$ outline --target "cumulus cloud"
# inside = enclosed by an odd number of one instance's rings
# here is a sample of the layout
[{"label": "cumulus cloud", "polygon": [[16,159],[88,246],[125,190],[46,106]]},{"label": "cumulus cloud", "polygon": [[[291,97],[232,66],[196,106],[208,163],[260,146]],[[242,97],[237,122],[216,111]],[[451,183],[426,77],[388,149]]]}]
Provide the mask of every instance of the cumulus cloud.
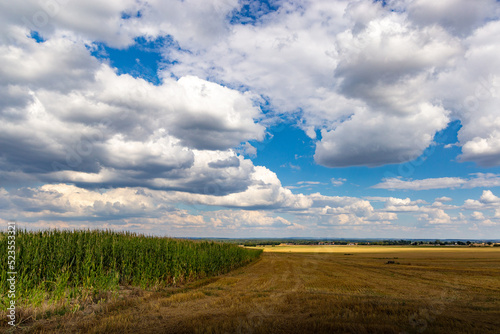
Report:
[{"label": "cumulus cloud", "polygon": [[[370,231],[377,227],[391,232],[400,215],[412,215],[425,226],[445,225],[450,227],[473,222],[485,227],[497,226],[500,199],[490,191],[484,191],[479,200],[468,200],[460,207],[429,204],[422,200],[392,197],[372,197],[361,199],[353,197],[325,196],[318,193],[307,195],[295,195],[277,184],[274,176],[270,172],[260,171],[267,174],[267,180],[270,184],[255,188],[250,187],[245,192],[221,196],[174,191],[154,190],[146,188],[120,188],[91,190],[67,184],[57,184],[7,190],[0,187],[0,211],[5,218],[29,222],[31,228],[59,227],[64,228],[86,228],[101,227],[174,234],[191,233],[234,236],[243,231],[257,234],[290,231],[313,231],[318,228],[344,229],[349,228]],[[452,215],[450,210],[473,210],[470,215]],[[381,202],[385,205],[377,210],[371,202]],[[206,211],[206,205],[226,208]]]},{"label": "cumulus cloud", "polygon": [[[29,0],[3,8],[0,15],[0,182],[10,190],[0,189],[0,209],[10,217],[28,219],[41,226],[70,219],[85,227],[87,219],[134,228],[169,225],[174,228],[228,228],[299,229],[294,217],[321,226],[368,228],[376,226],[392,227],[400,214],[412,215],[428,225],[448,225],[471,218],[480,226],[493,226],[498,212],[498,197],[488,190],[478,199],[467,199],[460,209],[475,211],[468,217],[455,217],[448,210],[455,210],[447,198],[439,198],[432,204],[407,198],[364,198],[295,194],[290,189],[320,185],[308,180],[285,188],[274,172],[243,157],[255,157],[258,151],[251,143],[266,138],[266,128],[280,118],[292,119],[315,143],[314,161],[326,167],[374,166],[411,161],[433,144],[435,134],[446,127],[450,120],[461,121],[457,146],[461,147],[460,161],[473,161],[484,167],[500,165],[500,121],[498,116],[500,73],[498,34],[500,30],[499,1],[429,0],[275,2],[268,5],[233,0],[187,1],[107,1],[105,5],[90,1],[78,3],[62,1],[37,2]],[[136,44],[138,38],[148,41],[168,39],[162,50],[158,85],[123,73],[91,55],[97,44],[122,49]],[[418,180],[386,179],[372,188],[406,190],[488,187],[500,185],[497,174],[474,174],[468,177],[449,177]],[[195,205],[224,207],[212,213],[198,212]],[[347,180],[335,177],[330,183],[339,187]],[[176,204],[193,205],[193,211],[176,208]],[[282,165],[298,171],[300,167],[289,162]],[[380,210],[371,202],[384,202]]]},{"label": "cumulus cloud", "polygon": [[449,197],[443,196],[444,197],[436,198],[435,201],[438,202],[443,203],[447,202],[451,202],[453,199]]},{"label": "cumulus cloud", "polygon": [[158,36],[173,35],[184,47],[203,46],[212,43],[226,34],[229,29],[229,24],[226,20],[227,15],[242,5],[236,0],[221,0],[199,1],[195,0],[164,2],[155,0],[146,2],[113,0],[103,4],[98,1],[74,2],[64,0],[41,2],[33,0],[29,0],[25,2],[6,7],[2,11],[1,16],[3,24],[25,26],[32,30],[40,32],[45,39],[61,34],[72,35],[76,38],[91,41],[100,41],[114,47],[122,48],[134,43],[134,39],[139,36],[154,38]]},{"label": "cumulus cloud", "polygon": [[[246,25],[235,24],[225,38],[214,44],[200,49],[198,53],[171,50],[167,53],[180,61],[169,69],[177,75],[193,74],[212,77],[235,86],[243,86],[267,97],[276,112],[293,113],[300,111],[301,126],[311,138],[316,139],[316,130],[320,130],[322,135],[317,144],[315,161],[329,167],[360,165],[374,166],[408,161],[416,158],[430,145],[436,132],[445,128],[451,119],[456,118],[462,122],[459,139],[463,152],[461,161],[475,161],[485,166],[498,165],[497,128],[494,109],[497,104],[498,73],[491,71],[497,61],[497,35],[500,6],[494,0],[482,0],[473,4],[466,0],[420,1],[389,1],[385,3],[370,1],[342,1],[330,2],[316,1],[308,4],[280,3],[275,10],[261,12],[261,19]],[[484,115],[483,119],[467,116],[472,110]]]},{"label": "cumulus cloud", "polygon": [[475,211],[471,214],[471,218],[475,220],[484,220],[484,214],[481,212]]},{"label": "cumulus cloud", "polygon": [[420,204],[427,204],[427,202],[420,200],[413,201],[409,198],[403,198],[405,199],[400,198],[390,197],[367,197],[366,199],[373,201],[382,202],[385,204],[383,210],[389,212],[416,212],[420,211]]},{"label": "cumulus cloud", "polygon": [[[482,166],[494,166],[499,164],[499,128],[498,111],[500,79],[499,62],[496,54],[500,51],[497,36],[500,30],[500,24],[497,13],[497,19],[486,23],[472,32],[470,36],[461,41],[466,51],[458,60],[454,70],[441,75],[434,88],[436,92],[440,96],[444,106],[454,111],[454,117],[460,120],[462,126],[458,134],[458,138],[462,151],[459,161],[473,161]],[[496,1],[497,12],[499,7]]]},{"label": "cumulus cloud", "polygon": [[445,196],[438,198],[437,197],[430,207],[437,208],[444,210],[450,210],[457,209],[458,207],[454,205],[448,204],[454,199]]},{"label": "cumulus cloud", "polygon": [[[89,190],[66,184],[49,184],[36,188],[22,188],[9,192],[2,189],[2,198],[4,202],[3,210],[12,209],[15,218],[22,217],[23,212],[27,219],[56,217],[60,219],[90,219],[97,218],[102,221],[110,218],[115,219],[122,217],[154,216],[156,210],[168,210],[169,207],[155,199],[150,193],[140,189],[124,188],[113,189],[103,192]],[[17,208],[19,212],[15,213]]]},{"label": "cumulus cloud", "polygon": [[302,229],[301,225],[264,211],[222,210],[197,213],[175,208],[174,204],[181,200],[176,198],[176,193],[152,190],[145,188],[118,188],[106,190],[90,190],[66,184],[55,184],[32,188],[22,188],[8,192],[0,187],[0,210],[9,215],[11,219],[19,219],[38,222],[50,219],[57,221],[63,219],[71,221],[94,221],[99,224],[105,224],[118,225],[132,222],[139,218],[163,228],[214,228],[215,230],[256,228],[261,229]]},{"label": "cumulus cloud", "polygon": [[[397,214],[375,210],[368,201],[350,197],[333,197],[317,194],[307,195],[293,195],[289,190],[281,188],[276,183],[274,188],[261,184],[259,189],[250,187],[246,192],[221,196],[193,194],[185,192],[156,190],[129,187],[91,190],[68,184],[61,183],[36,187],[21,188],[8,191],[0,187],[0,211],[3,217],[32,222],[32,227],[48,226],[48,222],[53,221],[52,227],[96,227],[127,228],[148,230],[155,229],[156,233],[197,228],[206,232],[221,233],[227,230],[239,231],[252,229],[261,231],[298,230],[310,229],[317,224],[331,224],[335,222],[344,225],[367,225],[388,224],[397,218]],[[207,204],[234,208],[230,209],[204,211]],[[267,198],[258,191],[265,191],[265,187],[269,187]],[[268,182],[273,182],[273,175],[267,175]],[[275,192],[275,196],[270,196],[269,190]],[[62,220],[71,223],[61,225]],[[301,219],[308,216],[312,221]],[[281,217],[285,214],[293,219]],[[182,209],[177,208],[178,203],[182,205]],[[274,208],[274,213],[267,209]]]},{"label": "cumulus cloud", "polygon": [[486,204],[496,204],[500,203],[500,198],[496,196],[489,190],[484,190],[480,198],[480,202]]},{"label": "cumulus cloud", "polygon": [[204,193],[213,191],[220,195],[244,190],[252,183],[253,163],[236,155],[231,148],[249,140],[262,140],[265,134],[265,127],[257,123],[262,114],[250,94],[242,93],[193,76],[165,80],[158,86],[125,74],[119,75],[107,65],[99,63],[82,43],[57,36],[40,44],[27,35],[19,35],[16,47],[2,45],[1,83],[13,97],[5,102],[0,115],[2,122],[0,135],[2,179],[31,177],[43,182],[69,182],[88,187],[140,186]]},{"label": "cumulus cloud", "polygon": [[498,18],[498,6],[494,0],[480,0],[472,2],[465,0],[445,0],[437,2],[430,0],[416,0],[409,3],[407,10],[410,18],[418,24],[426,26],[438,24],[454,34],[463,35],[468,35],[476,28],[482,25],[486,20]]},{"label": "cumulus cloud", "polygon": [[421,210],[423,213],[418,216],[419,220],[424,221],[427,223],[432,224],[449,224],[453,223],[451,218],[445,211],[441,209],[431,208],[426,208]]},{"label": "cumulus cloud", "polygon": [[500,198],[495,195],[489,190],[484,190],[481,196],[478,200],[473,199],[469,199],[465,200],[463,207],[466,209],[470,210],[493,209],[497,209],[500,204]]},{"label": "cumulus cloud", "polygon": [[218,228],[243,230],[248,229],[256,230],[273,228],[284,229],[304,229],[304,227],[296,223],[292,223],[286,219],[279,216],[272,216],[269,212],[255,211],[244,211],[220,210],[207,213],[207,216],[212,224]]},{"label": "cumulus cloud", "polygon": [[462,206],[463,209],[472,211],[469,217],[464,217],[464,220],[473,221],[475,226],[488,227],[498,226],[500,219],[500,198],[493,194],[493,192],[489,190],[484,190],[482,194],[478,200],[474,199],[469,199],[465,200]]},{"label": "cumulus cloud", "polygon": [[[455,117],[464,124],[459,134],[463,161],[474,161],[486,166],[499,165],[498,129],[495,110],[498,104],[497,41],[500,7],[495,0],[468,1],[464,0],[428,1],[316,1],[307,3],[281,2],[268,6],[224,0],[159,2],[112,1],[101,7],[91,1],[84,4],[55,2],[41,4],[33,1],[11,6],[2,13],[2,29],[8,38],[4,39],[2,77],[9,82],[9,94],[1,101],[6,104],[48,103],[49,92],[43,101],[35,89],[26,90],[26,85],[69,92],[91,82],[108,88],[105,92],[82,90],[66,98],[53,93],[52,100],[62,100],[93,111],[94,118],[103,113],[100,107],[108,108],[107,114],[124,116],[119,123],[124,129],[142,118],[132,113],[123,114],[123,109],[134,107],[156,110],[155,117],[170,106],[186,117],[161,116],[156,124],[168,119],[170,134],[180,139],[183,145],[200,149],[225,149],[238,146],[243,141],[263,138],[263,128],[255,123],[260,116],[249,99],[260,95],[266,97],[275,113],[299,115],[299,124],[317,143],[315,161],[330,168],[357,165],[375,166],[412,160],[433,144],[433,136]],[[100,63],[88,55],[84,45],[98,41],[119,49],[134,44],[137,36],[152,40],[163,35],[173,39],[173,44],[165,47],[164,56],[170,63],[162,72],[163,87],[152,88],[108,74],[96,75]],[[132,88],[149,95],[149,105],[133,94],[128,99],[120,93],[122,88]],[[152,129],[143,120],[129,132],[136,137]],[[24,37],[31,28],[47,40],[43,43]],[[242,94],[212,82],[253,93]],[[9,117],[20,117],[18,108],[9,110]],[[172,101],[163,103],[159,111],[157,103],[161,96]],[[241,9],[254,13],[245,22]],[[67,112],[65,116],[72,119],[85,116]],[[123,104],[110,103],[118,94]],[[322,138],[316,138],[316,130],[320,130]],[[171,81],[172,74],[181,79]],[[242,117],[241,109],[246,110],[246,117]],[[478,114],[469,118],[470,112]],[[198,78],[210,78],[210,82]]]},{"label": "cumulus cloud", "polygon": [[489,226],[493,226],[498,225],[490,219],[486,218],[483,212],[475,211],[470,215],[470,219],[482,225]]},{"label": "cumulus cloud", "polygon": [[[201,64],[198,56],[182,52],[174,55],[181,61],[170,69],[178,75],[189,73],[209,75],[234,84],[242,84],[268,96],[276,111],[293,112],[302,109],[304,130],[315,139],[314,128],[322,130],[322,139],[318,142],[315,159],[318,163],[331,167],[358,165],[377,165],[408,161],[418,156],[431,144],[434,134],[445,127],[449,120],[447,111],[423,87],[429,86],[433,72],[450,65],[453,58],[461,52],[461,45],[454,37],[438,26],[417,28],[402,15],[389,11],[378,2],[361,1],[356,3],[338,0],[334,5],[319,2],[298,8],[288,3],[267,14],[268,18],[254,25],[235,26],[228,38],[213,46],[204,50]],[[241,43],[250,39],[255,44]],[[285,72],[289,80],[281,80]]]},{"label": "cumulus cloud", "polygon": [[[407,119],[397,116],[393,116],[369,112],[356,114],[348,121],[341,124],[334,130],[322,130],[322,140],[317,144],[315,158],[318,163],[330,167],[343,167],[359,165],[377,166],[392,163],[399,163],[415,159],[432,143],[433,134],[446,126],[448,119],[442,108],[438,108],[425,104],[421,109]],[[356,148],[348,151],[347,147]],[[354,133],[358,134],[356,136],[348,135]]]},{"label": "cumulus cloud", "polygon": [[348,227],[355,228],[363,226],[367,229],[370,229],[374,226],[385,225],[391,225],[393,221],[398,219],[397,213],[391,212],[387,212],[383,210],[376,210],[368,200],[361,199],[353,197],[325,196],[318,193],[308,195],[308,199],[312,200],[310,207],[297,213],[301,217],[307,221],[314,222],[319,227],[346,228]]},{"label": "cumulus cloud", "polygon": [[460,47],[456,41],[438,28],[415,30],[403,18],[387,13],[368,22],[360,32],[343,33],[338,35],[340,54],[335,73],[339,80],[340,93],[344,96],[361,102],[362,108],[353,111],[351,116],[333,127],[322,129],[322,139],[317,145],[315,159],[320,164],[331,167],[340,167],[356,165],[367,165],[372,166],[403,162],[414,159],[420,155],[426,147],[432,144],[433,134],[447,126],[449,112],[437,104],[431,104],[428,92],[421,88],[429,86],[428,74],[440,67],[446,67],[453,56],[459,53]]}]

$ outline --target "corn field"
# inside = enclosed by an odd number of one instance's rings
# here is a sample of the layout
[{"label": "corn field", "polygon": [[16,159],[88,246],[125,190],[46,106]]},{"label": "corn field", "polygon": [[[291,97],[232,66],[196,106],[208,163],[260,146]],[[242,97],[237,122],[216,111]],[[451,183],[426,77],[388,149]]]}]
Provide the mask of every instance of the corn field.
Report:
[{"label": "corn field", "polygon": [[[49,299],[56,300],[63,298],[78,298],[79,291],[107,291],[115,289],[120,285],[129,285],[147,287],[167,286],[194,279],[221,274],[250,262],[260,256],[261,251],[242,248],[232,244],[203,241],[196,241],[139,235],[127,232],[115,232],[107,230],[92,230],[64,231],[58,230],[32,231],[18,230],[16,237],[16,255],[17,287],[16,296],[18,300],[33,304]],[[8,290],[7,275],[7,256],[1,256],[0,268],[1,282],[1,303],[5,304],[7,300],[5,296]],[[6,253],[7,247],[6,233],[1,233],[0,238],[0,254]]]}]

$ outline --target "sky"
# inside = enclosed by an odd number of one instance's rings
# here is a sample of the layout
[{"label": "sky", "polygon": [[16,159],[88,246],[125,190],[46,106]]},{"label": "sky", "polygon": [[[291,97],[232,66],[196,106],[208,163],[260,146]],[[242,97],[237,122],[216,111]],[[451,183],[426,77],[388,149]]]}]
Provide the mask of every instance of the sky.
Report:
[{"label": "sky", "polygon": [[66,229],[103,228],[177,237],[256,237],[500,239],[500,1],[491,0],[351,0],[265,0],[149,0],[72,1],[68,0],[0,2],[0,222],[16,221],[20,228],[35,229],[58,228]]}]

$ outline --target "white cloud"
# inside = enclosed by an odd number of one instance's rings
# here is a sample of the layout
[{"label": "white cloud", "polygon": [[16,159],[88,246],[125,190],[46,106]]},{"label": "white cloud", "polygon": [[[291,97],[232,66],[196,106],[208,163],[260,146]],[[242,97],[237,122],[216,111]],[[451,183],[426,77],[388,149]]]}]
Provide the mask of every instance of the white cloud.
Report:
[{"label": "white cloud", "polygon": [[[260,116],[250,101],[257,95],[265,96],[275,112],[268,115],[270,119],[277,113],[290,113],[299,116],[299,124],[311,138],[316,138],[316,131],[321,130],[322,138],[317,141],[316,161],[326,166],[379,165],[409,161],[421,154],[432,142],[434,134],[445,127],[450,119],[459,119],[463,125],[459,133],[463,161],[475,161],[486,166],[498,165],[500,161],[499,128],[495,110],[498,105],[498,36],[500,6],[494,0],[445,0],[387,1],[384,7],[380,1],[315,1],[306,3],[278,2],[275,11],[255,3],[249,6],[258,18],[245,25],[229,22],[243,5],[235,0],[160,2],[112,1],[98,7],[94,1],[82,3],[55,1],[44,3],[29,1],[14,5],[3,11],[1,29],[8,38],[2,38],[2,78],[10,83],[7,96],[1,96],[4,104],[24,104],[36,98],[45,106],[36,88],[71,91],[104,78],[95,76],[99,63],[87,54],[85,47],[96,41],[123,48],[132,44],[137,36],[150,40],[169,35],[173,44],[165,46],[164,54],[170,63],[160,74],[166,89],[148,87],[134,83],[127,87],[135,89],[130,99],[121,94],[125,79],[108,76],[105,92],[80,90],[67,97],[53,94],[52,99],[70,102],[74,108],[78,100],[98,118],[107,107],[106,115],[123,115],[123,110],[130,107],[153,108],[159,114],[167,103],[161,102],[161,110],[156,110],[159,96],[171,100],[170,106],[187,117],[171,117],[170,134],[176,136],[186,146],[211,149],[234,147],[247,140],[263,138],[263,128],[254,123]],[[38,31],[47,41],[41,44],[24,37],[31,29]],[[132,131],[131,136],[151,129],[144,118]],[[250,92],[244,96],[198,77]],[[121,121],[129,124],[141,118],[129,112]],[[139,90],[153,100],[149,105],[136,96]],[[109,103],[119,95],[124,105]],[[19,117],[19,107],[10,112],[12,117]],[[181,78],[177,83],[170,79],[172,73]],[[115,84],[122,88],[112,92]],[[243,108],[247,117],[240,117]]]},{"label": "white cloud", "polygon": [[423,208],[419,211],[424,212],[418,216],[419,220],[424,221],[430,224],[452,224],[452,220],[450,216],[443,210],[442,209],[430,208]]},{"label": "white cloud", "polygon": [[124,222],[132,222],[137,216],[149,223],[162,229],[173,228],[191,228],[195,227],[205,229],[248,229],[252,228],[273,229],[303,229],[301,225],[264,211],[226,210],[211,211],[195,214],[183,209],[179,210],[174,207],[175,203],[180,201],[176,193],[150,190],[143,188],[119,188],[102,191],[89,190],[66,184],[45,185],[37,188],[25,188],[8,192],[0,187],[0,210],[16,219],[38,222],[50,219],[54,220],[63,219],[86,221],[90,220],[113,225],[119,225]]},{"label": "white cloud", "polygon": [[500,204],[500,198],[496,196],[489,190],[484,190],[480,198],[480,202],[486,204]]},{"label": "white cloud", "polygon": [[[458,61],[454,70],[441,75],[434,89],[443,102],[444,106],[454,111],[454,116],[460,120],[462,126],[458,134],[459,143],[462,149],[461,161],[473,161],[483,166],[494,166],[500,163],[499,129],[498,106],[500,99],[499,91],[500,83],[500,63],[496,55],[500,52],[500,46],[496,37],[500,30],[500,23],[497,12],[497,19],[489,22],[478,28],[468,37],[462,41],[465,51]],[[497,11],[500,6],[496,3]]]},{"label": "white cloud", "polygon": [[[398,225],[399,214],[413,216],[421,222],[430,226],[435,225],[457,226],[474,221],[484,228],[497,225],[498,198],[486,190],[480,200],[468,200],[462,207],[428,205],[425,201],[391,197],[372,197],[365,200],[352,197],[325,196],[318,193],[309,195],[295,195],[280,186],[274,174],[263,169],[257,179],[266,180],[267,184],[249,187],[245,192],[221,196],[193,194],[184,192],[151,190],[146,188],[119,188],[104,190],[90,190],[67,184],[46,185],[36,188],[23,188],[8,191],[0,187],[0,211],[3,217],[29,223],[30,228],[52,227],[73,228],[105,227],[155,233],[210,235],[227,235],[238,236],[240,232],[253,234],[289,231],[313,231],[317,228],[345,229],[362,227],[371,232],[377,225],[385,231],[392,225]],[[461,213],[452,216],[449,210],[473,210],[469,218]],[[375,209],[370,202],[384,202],[384,208]],[[206,210],[206,204],[226,208],[217,210]],[[469,205],[474,201],[475,206]]]},{"label": "white cloud", "polygon": [[489,190],[483,190],[483,192],[479,199],[480,200],[470,199],[465,200],[464,204],[464,208],[466,209],[473,210],[489,208],[497,208],[500,204],[500,198],[496,196]]},{"label": "white cloud", "polygon": [[[255,106],[252,94],[239,92],[192,76],[166,80],[157,86],[128,75],[118,75],[107,64],[99,64],[81,42],[65,37],[55,37],[43,43],[37,43],[27,36],[19,35],[17,46],[0,45],[2,49],[0,71],[3,75],[0,83],[13,98],[5,100],[1,115],[0,140],[2,146],[1,179],[10,179],[16,170],[19,181],[31,177],[43,182],[72,182],[90,187],[101,186],[140,186],[205,193],[207,188],[220,194],[243,191],[252,182],[253,163],[236,156],[232,148],[250,140],[263,140],[266,128],[257,123],[263,112]],[[223,168],[213,168],[219,160],[230,159],[238,165],[228,165]]]},{"label": "white cloud", "polygon": [[175,198],[191,203],[197,203],[209,205],[244,208],[258,208],[262,207],[270,209],[275,208],[286,208],[292,210],[300,210],[305,209],[312,205],[313,199],[302,194],[295,195],[288,189],[284,188],[275,173],[264,167],[260,166],[255,166],[253,172],[250,176],[250,185],[243,191],[224,194],[221,196],[215,196],[210,192],[203,194],[191,194],[187,193],[181,194],[177,194]]},{"label": "white cloud", "polygon": [[316,181],[300,181],[296,183],[296,186],[285,186],[286,189],[298,189],[305,188],[312,189],[312,187],[313,187],[325,185],[327,184],[322,182]]},{"label": "white cloud", "polygon": [[457,177],[444,177],[442,178],[434,178],[418,180],[414,180],[406,181],[399,178],[393,178],[385,179],[380,183],[376,185],[372,186],[372,188],[381,189],[388,189],[393,190],[397,189],[414,190],[427,190],[431,189],[452,188],[456,188],[464,185],[467,181],[461,178]]},{"label": "white cloud", "polygon": [[287,163],[280,165],[280,167],[285,168],[289,168],[293,170],[300,171],[301,169],[301,167],[297,165],[292,164],[291,162],[287,162]]},{"label": "white cloud", "polygon": [[469,34],[473,29],[482,25],[486,20],[497,18],[498,12],[498,7],[494,0],[477,0],[473,1],[463,0],[444,0],[440,1],[424,0],[417,0],[409,3],[408,9],[409,17],[415,22],[422,25],[433,25],[438,24],[444,27],[451,32],[456,34],[465,35]]},{"label": "white cloud", "polygon": [[66,184],[46,185],[36,188],[23,188],[9,192],[3,191],[2,198],[9,203],[5,208],[12,210],[15,217],[27,219],[56,217],[65,218],[91,219],[97,217],[101,220],[106,220],[110,217],[114,219],[118,217],[152,216],[156,215],[159,209],[168,210],[168,206],[152,197],[150,192],[141,189],[125,188],[112,189],[104,192],[93,191]]},{"label": "white cloud", "polygon": [[389,197],[383,198],[372,198],[375,200],[385,202],[384,210],[390,212],[419,212],[420,210],[419,204],[426,204],[426,202],[421,200],[413,201],[409,198],[402,199],[400,198]]},{"label": "white cloud", "polygon": [[331,181],[332,185],[336,187],[339,186],[343,185],[347,180],[344,178],[332,178]]},{"label": "white cloud", "polygon": [[234,26],[228,38],[204,50],[201,55],[181,52],[174,55],[181,61],[171,69],[178,75],[190,73],[218,78],[222,81],[249,87],[256,92],[268,96],[276,111],[293,112],[300,108],[303,112],[303,127],[311,138],[315,138],[314,128],[322,130],[322,138],[318,143],[315,159],[318,163],[331,167],[357,165],[377,165],[408,161],[421,154],[431,143],[434,134],[448,124],[448,111],[435,102],[431,91],[426,90],[434,71],[449,66],[461,51],[460,43],[439,26],[416,28],[402,14],[392,13],[378,3],[364,1],[356,2],[338,1],[334,4],[323,2],[315,2],[301,7],[299,16],[294,4],[285,4],[256,25]]},{"label": "white cloud", "polygon": [[432,178],[417,180],[404,180],[400,178],[391,178],[383,179],[381,183],[377,184],[371,187],[377,189],[402,190],[424,190],[450,188],[464,188],[464,189],[480,187],[491,187],[500,186],[500,175],[489,173],[474,173],[471,178],[452,177]]},{"label": "white cloud", "polygon": [[5,8],[1,17],[4,23],[14,25],[23,25],[32,30],[40,32],[45,39],[60,35],[71,35],[77,38],[85,40],[104,42],[113,47],[123,48],[134,43],[134,38],[141,36],[155,38],[159,36],[172,35],[180,42],[183,47],[204,46],[214,43],[217,39],[226,35],[229,29],[226,17],[230,12],[240,6],[237,0],[214,0],[202,1],[194,0],[162,2],[154,0],[146,2],[139,2],[131,0],[114,0],[108,1],[104,4],[95,0],[79,2],[60,0],[41,2],[34,0],[28,0],[21,3],[17,3]]},{"label": "white cloud", "polygon": [[[498,73],[491,70],[497,62],[499,4],[492,0],[481,0],[473,4],[465,0],[450,0],[438,2],[420,0],[411,2],[390,0],[384,8],[380,2],[366,1],[349,2],[345,1],[328,2],[318,1],[300,5],[284,2],[279,9],[266,14],[263,19],[253,24],[234,26],[227,36],[211,46],[200,49],[198,53],[169,51],[169,55],[180,61],[170,69],[178,75],[193,74],[212,77],[235,86],[241,85],[266,96],[277,112],[294,113],[301,109],[301,126],[311,138],[316,139],[316,130],[321,130],[322,138],[318,141],[315,158],[318,163],[331,167],[358,165],[372,166],[409,161],[416,158],[430,145],[436,132],[445,128],[453,115],[463,123],[458,137],[463,150],[462,161],[475,161],[485,166],[499,165],[498,127],[494,110],[498,104]],[[485,117],[469,117],[472,108]]]},{"label": "white cloud", "polygon": [[42,43],[38,43],[25,35],[30,33],[26,30],[22,30],[17,37],[14,44],[0,44],[0,85],[26,86],[32,89],[37,88],[42,88],[46,90],[57,90],[66,93],[74,89],[83,88],[94,81],[94,74],[99,68],[99,62],[91,56],[83,43],[79,43],[66,38],[55,38]]},{"label": "white cloud", "polygon": [[265,229],[304,229],[304,227],[298,224],[289,221],[279,216],[272,216],[269,212],[255,211],[229,210],[221,210],[217,211],[213,211],[206,214],[209,219],[211,224],[218,228],[225,229],[236,229],[241,230],[250,229],[254,230]]},{"label": "white cloud", "polygon": [[[153,230],[157,233],[164,231],[178,231],[195,228],[200,232],[214,233],[226,230],[287,230],[303,230],[321,222],[341,221],[345,224],[363,225],[384,224],[397,219],[396,213],[381,212],[375,211],[368,201],[346,197],[331,197],[315,194],[307,196],[301,195],[293,195],[289,190],[281,188],[274,174],[261,168],[262,175],[256,178],[269,182],[250,187],[245,192],[221,196],[192,194],[185,192],[151,190],[146,188],[119,188],[104,190],[90,190],[67,184],[46,185],[36,188],[24,188],[8,191],[0,187],[0,210],[4,217],[30,222],[31,227],[45,226],[43,222],[54,221],[53,227],[76,227],[75,223],[63,226],[58,223],[64,220],[78,223],[80,227],[105,226],[116,228],[127,226],[132,229]],[[234,207],[233,209],[206,211],[203,205]],[[305,225],[306,220],[298,217],[310,216],[313,220]],[[280,213],[293,217],[293,220],[281,217]],[[183,209],[176,208],[176,204],[182,204]],[[246,207],[253,210],[240,209]]]},{"label": "white cloud", "polygon": [[471,214],[471,218],[475,220],[484,220],[485,218],[483,213],[481,212],[475,211]]},{"label": "white cloud", "polygon": [[[294,194],[283,186],[275,173],[238,154],[255,157],[258,150],[249,142],[264,140],[266,128],[280,118],[293,119],[316,144],[315,162],[330,167],[361,165],[375,166],[412,160],[433,144],[433,136],[455,118],[462,124],[456,145],[462,147],[461,161],[473,161],[484,166],[500,165],[500,119],[498,115],[500,78],[499,6],[498,1],[432,0],[348,1],[277,2],[273,10],[253,3],[250,9],[257,17],[244,24],[236,24],[242,3],[235,0],[138,1],[79,2],[29,0],[7,6],[0,14],[0,181],[9,191],[0,188],[0,210],[7,215],[45,226],[52,221],[59,226],[90,226],[93,221],[134,229],[167,226],[177,229],[204,230],[218,227],[285,229],[300,228],[293,219],[302,219],[311,225],[361,228],[391,228],[399,214],[413,216],[429,224],[451,224],[467,219],[450,213],[458,207],[443,204],[450,199],[441,197],[432,204],[407,198],[363,198]],[[165,41],[158,85],[119,72],[90,55],[99,43],[122,49],[135,44],[138,36],[150,42],[161,36]],[[411,190],[500,186],[498,174],[477,174],[469,176],[418,180],[386,179],[373,188]],[[492,226],[498,219],[498,196],[486,190],[479,199],[468,199],[460,209],[473,210],[478,226]],[[224,207],[211,214],[197,209],[198,204]],[[310,180],[288,188],[320,185]],[[41,44],[29,36],[36,31],[45,41]],[[340,186],[347,180],[334,177],[331,185]],[[373,208],[370,201],[384,201],[382,209]],[[194,210],[177,209],[176,205],[192,205]],[[300,167],[288,162],[283,165],[299,171]],[[264,115],[258,104],[268,104]],[[41,183],[45,186],[21,186]],[[78,223],[62,223],[67,219]]]},{"label": "white cloud", "polygon": [[498,224],[494,222],[486,217],[485,216],[483,212],[475,211],[470,215],[471,220],[475,221],[482,225],[487,226],[494,226]]},{"label": "white cloud", "polygon": [[472,199],[468,199],[464,201],[463,208],[469,210],[477,210],[484,209],[484,204],[477,200]]},{"label": "white cloud", "polygon": [[250,143],[246,142],[237,149],[237,152],[250,157],[253,158],[257,157],[257,149],[253,146]]},{"label": "white cloud", "polygon": [[[378,166],[390,163],[399,163],[415,159],[432,143],[433,134],[446,126],[448,119],[443,109],[429,105],[423,105],[408,117],[403,117],[368,111],[355,114],[347,121],[340,124],[334,131],[322,130],[322,140],[317,143],[315,159],[318,163],[330,167],[344,167],[358,165]],[[357,136],[351,136],[354,132]]]},{"label": "white cloud", "polygon": [[500,198],[496,196],[489,190],[484,190],[482,194],[478,200],[472,199],[466,199],[462,207],[465,210],[469,210],[473,211],[470,215],[470,220],[474,221],[476,222],[475,226],[490,227],[497,226],[499,221],[500,215]]},{"label": "white cloud", "polygon": [[317,181],[300,181],[296,183],[299,185],[318,185],[322,183],[318,181]]}]

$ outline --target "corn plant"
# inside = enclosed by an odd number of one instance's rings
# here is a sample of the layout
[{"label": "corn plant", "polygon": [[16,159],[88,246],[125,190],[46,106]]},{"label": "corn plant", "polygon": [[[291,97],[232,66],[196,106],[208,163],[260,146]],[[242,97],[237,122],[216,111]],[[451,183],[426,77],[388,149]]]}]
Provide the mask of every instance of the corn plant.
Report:
[{"label": "corn plant", "polygon": [[[68,297],[75,297],[78,291],[93,291],[94,293],[116,289],[121,285],[133,285],[145,288],[167,286],[194,279],[221,274],[250,262],[259,257],[262,251],[243,248],[233,244],[204,241],[196,241],[141,235],[129,232],[115,232],[108,230],[53,230],[35,231],[17,230],[16,242],[17,298],[26,304],[39,303],[44,300],[58,300]],[[0,289],[1,303],[5,305],[8,286],[6,279],[7,261],[3,259],[0,263],[1,284]],[[0,254],[7,251],[7,239],[5,234],[0,234]]]}]

